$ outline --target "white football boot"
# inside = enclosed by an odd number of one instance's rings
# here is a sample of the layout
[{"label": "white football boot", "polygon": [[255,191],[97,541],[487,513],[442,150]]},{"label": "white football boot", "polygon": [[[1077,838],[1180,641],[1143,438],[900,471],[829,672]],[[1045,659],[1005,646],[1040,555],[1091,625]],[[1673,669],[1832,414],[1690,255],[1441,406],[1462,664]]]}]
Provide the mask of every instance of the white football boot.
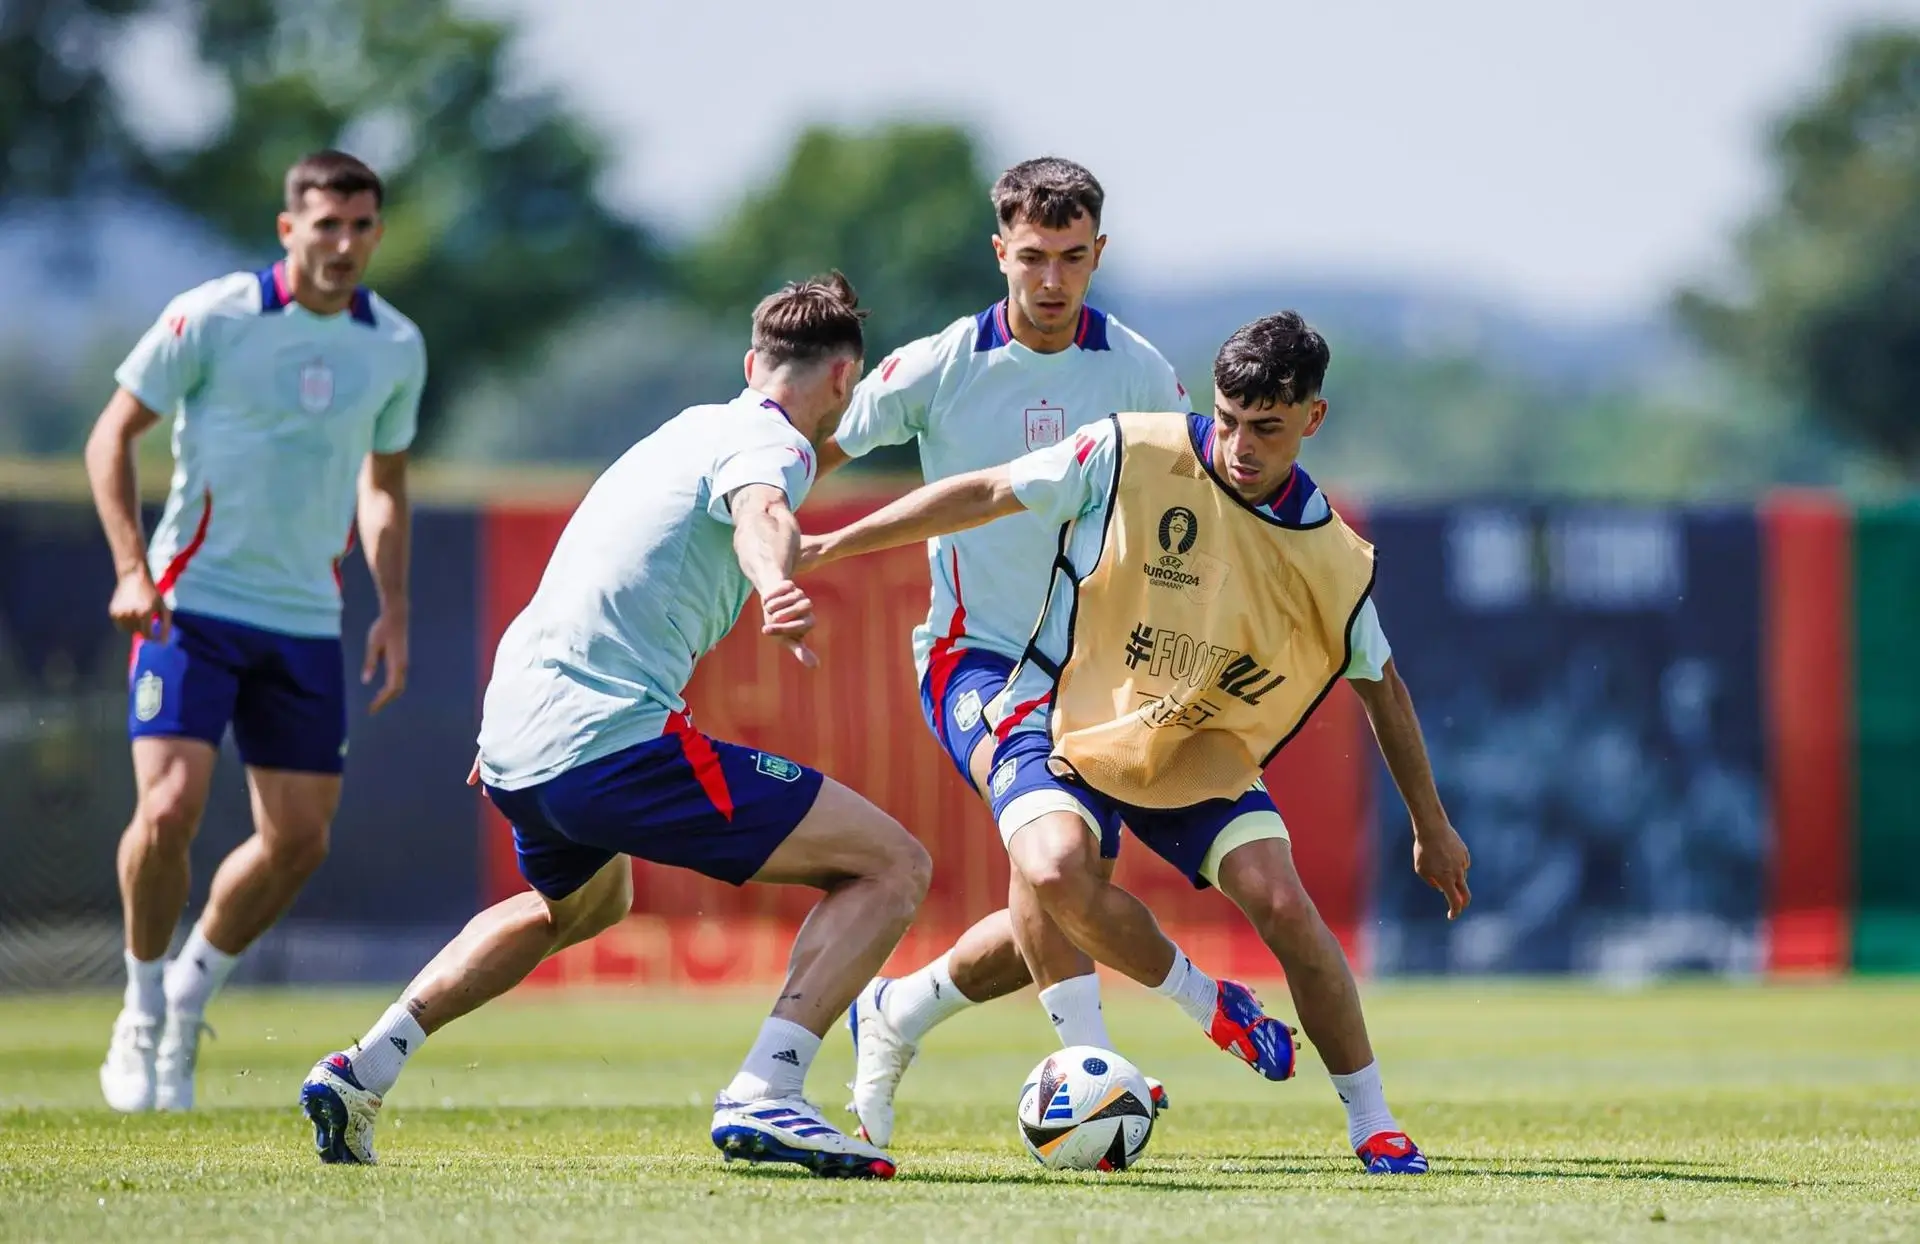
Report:
[{"label": "white football boot", "polygon": [[169,1008],[161,1028],[156,1054],[154,1108],[163,1111],[188,1111],[194,1106],[197,1061],[202,1035],[217,1035],[201,1015]]},{"label": "white football boot", "polygon": [[314,1125],[314,1145],[323,1164],[378,1164],[374,1149],[374,1125],[383,1099],[362,1086],[354,1072],[349,1054],[335,1051],[313,1067],[300,1089],[300,1108]]},{"label": "white football boot", "polygon": [[723,1094],[716,1096],[711,1138],[726,1160],[742,1159],[751,1162],[786,1162],[804,1166],[820,1177],[892,1179],[896,1166],[879,1148],[841,1132],[823,1120],[819,1109],[803,1098],[765,1099],[742,1103]]},{"label": "white football boot", "polygon": [[133,1113],[152,1110],[155,1104],[156,1048],[160,1022],[153,1017],[123,1009],[116,1020],[109,1049],[100,1070],[100,1085],[107,1104],[115,1111]]},{"label": "white football boot", "polygon": [[857,1056],[855,1078],[848,1086],[854,1099],[846,1107],[859,1121],[858,1135],[870,1143],[882,1147],[889,1145],[894,1124],[894,1098],[900,1081],[916,1056],[918,1045],[905,1039],[884,1015],[880,1001],[893,978],[875,978],[861,991],[848,1011],[848,1024]]}]

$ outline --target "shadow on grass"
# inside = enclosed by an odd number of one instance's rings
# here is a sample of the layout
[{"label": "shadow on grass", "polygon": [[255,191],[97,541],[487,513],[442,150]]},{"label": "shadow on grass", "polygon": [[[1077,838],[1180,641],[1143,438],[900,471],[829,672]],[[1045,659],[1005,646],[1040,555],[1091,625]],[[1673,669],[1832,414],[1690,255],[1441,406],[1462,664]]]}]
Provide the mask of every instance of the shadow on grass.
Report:
[{"label": "shadow on grass", "polygon": [[[1140,1190],[1206,1193],[1247,1189],[1249,1177],[1357,1177],[1370,1186],[1413,1190],[1405,1179],[1367,1177],[1352,1163],[1313,1155],[1263,1154],[1198,1158],[1166,1154],[1130,1172],[1080,1179],[1038,1170],[1020,1172],[929,1169],[910,1164],[903,1168],[898,1179],[910,1183],[959,1185],[1135,1188]],[[1413,1181],[1413,1188],[1429,1182],[1484,1177],[1499,1180],[1573,1180],[1654,1184],[1692,1184],[1762,1188],[1804,1186],[1805,1180],[1731,1174],[1699,1169],[1704,1163],[1639,1159],[1571,1158],[1508,1162],[1455,1162],[1441,1158],[1427,1179]],[[730,1167],[729,1177],[811,1180],[811,1174],[797,1168],[766,1164]]]}]

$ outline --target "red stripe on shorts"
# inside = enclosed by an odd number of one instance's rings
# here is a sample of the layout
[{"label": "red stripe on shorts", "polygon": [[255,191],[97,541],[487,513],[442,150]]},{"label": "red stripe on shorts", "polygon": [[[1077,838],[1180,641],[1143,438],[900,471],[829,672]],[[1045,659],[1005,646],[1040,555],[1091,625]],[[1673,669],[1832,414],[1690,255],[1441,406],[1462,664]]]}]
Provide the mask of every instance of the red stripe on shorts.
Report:
[{"label": "red stripe on shorts", "polygon": [[696,730],[685,713],[676,712],[668,715],[666,733],[678,738],[696,779],[711,802],[724,819],[730,821],[734,811],[732,796],[718,755],[708,737]]}]

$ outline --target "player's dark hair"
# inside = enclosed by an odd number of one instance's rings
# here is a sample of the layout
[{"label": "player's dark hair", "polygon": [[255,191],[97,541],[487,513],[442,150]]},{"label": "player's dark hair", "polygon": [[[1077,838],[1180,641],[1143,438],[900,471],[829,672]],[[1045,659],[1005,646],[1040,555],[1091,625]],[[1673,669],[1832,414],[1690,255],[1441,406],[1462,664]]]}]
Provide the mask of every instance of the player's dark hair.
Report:
[{"label": "player's dark hair", "polygon": [[869,312],[858,307],[857,293],[843,274],[837,271],[789,284],[763,299],[753,311],[752,348],[770,368],[791,362],[813,362],[840,354],[858,358],[864,357],[863,322]]},{"label": "player's dark hair", "polygon": [[1329,344],[1297,312],[1287,311],[1256,320],[1235,331],[1221,347],[1214,364],[1214,383],[1223,395],[1242,406],[1258,409],[1274,405],[1294,405],[1319,395],[1330,360]]},{"label": "player's dark hair", "polygon": [[288,212],[299,212],[309,190],[319,190],[344,196],[370,191],[375,197],[376,206],[384,206],[384,186],[379,176],[361,160],[344,152],[328,149],[309,154],[290,167],[285,175],[285,201]]},{"label": "player's dark hair", "polygon": [[992,186],[991,197],[1000,226],[1006,229],[1021,220],[1047,228],[1063,229],[1082,215],[1090,217],[1097,233],[1104,204],[1104,191],[1097,179],[1081,164],[1055,157],[1045,157],[1021,162],[1006,170]]}]

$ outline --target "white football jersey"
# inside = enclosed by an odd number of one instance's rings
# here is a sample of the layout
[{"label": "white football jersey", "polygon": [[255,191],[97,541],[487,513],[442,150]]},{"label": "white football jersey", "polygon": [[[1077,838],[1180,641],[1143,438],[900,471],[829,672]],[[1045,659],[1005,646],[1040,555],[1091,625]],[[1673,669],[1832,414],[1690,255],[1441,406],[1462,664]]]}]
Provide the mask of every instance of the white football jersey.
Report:
[{"label": "white football jersey", "polygon": [[495,788],[519,789],[661,735],[671,714],[686,711],[682,695],[697,662],[728,633],[753,590],[734,554],[729,494],[750,484],[778,487],[794,510],[803,503],[818,467],[813,449],[773,400],[749,388],[728,404],[690,407],[635,445],[600,476],[567,523],[531,601],[505,630],[497,649],[478,738],[482,777]]},{"label": "white football jersey", "polygon": [[[1074,345],[1054,354],[1037,353],[1012,338],[1005,302],[959,320],[937,335],[916,340],[888,357],[861,382],[835,436],[848,456],[860,457],[877,447],[917,440],[923,475],[928,482],[998,465],[1066,440],[1074,431],[1118,411],[1187,411],[1190,400],[1171,367],[1151,344],[1106,313],[1084,306]],[[1058,527],[1025,512],[928,542],[932,589],[928,620],[912,634],[916,669],[923,679],[931,663],[967,648],[983,648],[1015,660],[1022,654],[1041,610],[1058,538]]]},{"label": "white football jersey", "polygon": [[294,635],[331,636],[339,634],[341,603],[338,567],[353,541],[359,473],[368,452],[397,453],[410,447],[427,370],[424,343],[416,325],[366,288],[355,291],[349,310],[330,316],[315,315],[292,299],[282,264],[269,269],[219,278],[176,297],[117,370],[116,382],[154,412],[173,419],[172,446],[175,463],[167,505],[149,544],[149,567],[171,607]]}]

